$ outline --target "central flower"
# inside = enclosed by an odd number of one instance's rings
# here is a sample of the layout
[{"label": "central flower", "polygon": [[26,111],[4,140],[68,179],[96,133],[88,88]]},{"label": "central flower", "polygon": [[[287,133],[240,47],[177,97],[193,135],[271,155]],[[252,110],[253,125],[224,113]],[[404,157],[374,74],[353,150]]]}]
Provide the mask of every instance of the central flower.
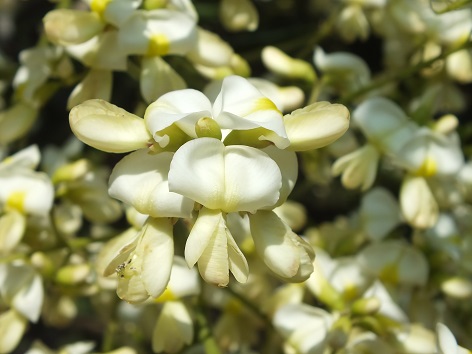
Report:
[{"label": "central flower", "polygon": [[184,196],[195,201],[203,206],[187,240],[185,251],[185,258],[190,267],[197,263],[202,276],[207,282],[226,287],[229,281],[230,270],[238,281],[243,282],[247,279],[248,273],[247,261],[237,245],[226,223],[226,214],[233,212],[255,212],[260,209],[272,206],[278,201],[282,184],[282,175],[277,163],[261,150],[245,146],[225,146],[220,140],[212,138],[199,138],[186,143],[175,153],[171,163],[168,178],[170,191]]}]

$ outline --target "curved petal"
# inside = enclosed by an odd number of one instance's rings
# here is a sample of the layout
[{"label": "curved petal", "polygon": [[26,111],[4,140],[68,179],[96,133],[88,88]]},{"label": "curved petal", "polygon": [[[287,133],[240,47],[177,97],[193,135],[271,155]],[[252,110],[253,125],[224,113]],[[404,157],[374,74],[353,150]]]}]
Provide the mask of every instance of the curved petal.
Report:
[{"label": "curved petal", "polygon": [[292,191],[294,187],[298,177],[298,161],[296,153],[291,151],[286,150],[282,150],[273,146],[269,146],[261,150],[264,152],[272,159],[276,162],[281,172],[282,180],[282,186],[280,190],[280,195],[279,199],[275,205],[271,206],[271,209],[281,205],[285,202]]},{"label": "curved petal", "polygon": [[244,146],[233,146],[225,147],[221,141],[211,138],[199,138],[185,144],[175,153],[169,174],[169,186],[170,190],[186,196],[211,209],[218,209],[226,212],[241,211],[253,212],[258,209],[272,205],[278,200],[280,189],[282,185],[281,174],[277,164],[265,153],[257,149]]},{"label": "curved petal", "polygon": [[411,176],[407,176],[403,182],[400,191],[400,200],[401,210],[403,215],[410,225],[419,228],[429,228],[435,225],[438,219],[439,209],[438,205],[427,182],[423,177]]},{"label": "curved petal", "polygon": [[165,60],[158,56],[154,57],[143,57],[140,76],[140,91],[146,102],[150,103],[166,93],[177,90],[185,89],[187,86],[184,80]]},{"label": "curved petal", "polygon": [[0,353],[9,353],[13,351],[17,346],[22,338],[26,330],[28,324],[28,320],[23,316],[13,309],[7,311],[0,314]]},{"label": "curved petal", "polygon": [[149,218],[145,227],[143,235],[136,249],[136,255],[142,258],[141,272],[140,275],[147,292],[151,296],[155,298],[163,293],[169,281],[173,262],[174,250],[173,233],[171,221],[167,218]]},{"label": "curved petal", "polygon": [[157,154],[152,154],[148,153],[147,149],[141,149],[126,156],[115,166],[110,177],[109,188],[109,194],[113,197],[118,199],[133,206],[138,212],[156,217],[189,217],[193,208],[193,201],[181,195],[169,191],[167,177],[172,157],[172,153],[164,152]]},{"label": "curved petal", "polygon": [[222,213],[217,210],[211,210],[204,207],[199,211],[198,217],[192,228],[185,245],[185,258],[189,267],[193,267],[201,256],[222,219]]},{"label": "curved petal", "polygon": [[255,247],[258,253],[263,259],[265,264],[275,273],[285,278],[293,277],[297,273],[300,263],[298,249],[287,234],[293,232],[273,211],[261,211],[249,216],[250,224]]},{"label": "curved petal", "polygon": [[0,178],[0,184],[3,188],[0,188],[0,203],[8,208],[17,210],[22,213],[37,215],[46,215],[52,207],[54,196],[54,188],[48,176],[44,173],[27,170],[19,170],[12,174],[1,173]]},{"label": "curved petal", "polygon": [[165,94],[160,97],[146,109],[144,118],[147,126],[150,131],[155,134],[175,123],[189,136],[196,138],[195,125],[198,120],[203,117],[211,117],[211,104],[207,97],[199,91],[192,89],[183,89]]},{"label": "curved petal", "polygon": [[247,130],[262,127],[274,132],[279,136],[283,138],[287,137],[281,114],[275,103],[265,96],[246,79],[238,76],[230,76],[223,79],[221,90],[214,103],[213,110],[215,118],[222,128],[241,130]]},{"label": "curved petal", "polygon": [[210,209],[220,209],[224,202],[224,155],[225,147],[222,142],[216,139],[208,138],[200,138],[188,142],[179,148],[175,154],[170,166],[169,176],[169,190],[180,194],[192,199]]},{"label": "curved petal", "polygon": [[22,238],[24,234],[26,227],[26,218],[20,213],[14,210],[4,213],[0,218],[0,253],[8,253],[15,248]]},{"label": "curved petal", "polygon": [[344,134],[349,126],[350,115],[348,109],[344,106],[340,104],[331,104],[327,102],[318,102],[303,108],[298,109],[289,114],[284,116],[285,127],[290,144],[288,149],[294,151],[305,151],[320,148],[332,143]]},{"label": "curved petal", "polygon": [[144,120],[114,105],[102,100],[94,99],[85,102],[75,107],[71,110],[69,118],[71,129],[76,136],[85,143],[102,151],[119,153],[126,152],[146,147],[148,142],[151,137],[144,124]]}]

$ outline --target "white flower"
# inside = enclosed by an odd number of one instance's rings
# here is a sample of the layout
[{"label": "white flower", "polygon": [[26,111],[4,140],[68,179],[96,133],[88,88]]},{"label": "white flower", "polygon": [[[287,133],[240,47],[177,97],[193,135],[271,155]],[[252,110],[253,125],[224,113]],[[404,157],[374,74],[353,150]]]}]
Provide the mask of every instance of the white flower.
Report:
[{"label": "white flower", "polygon": [[273,102],[262,94],[245,79],[237,76],[230,76],[223,80],[221,90],[213,103],[201,92],[191,89],[181,90],[168,93],[162,96],[148,107],[145,114],[145,121],[155,140],[163,147],[169,142],[164,130],[174,124],[189,136],[194,138],[198,137],[194,127],[199,119],[208,117],[214,119],[222,129],[240,130],[245,131],[259,128],[256,138],[260,140],[267,140],[272,142],[280,148],[286,148],[288,142],[281,113]]}]

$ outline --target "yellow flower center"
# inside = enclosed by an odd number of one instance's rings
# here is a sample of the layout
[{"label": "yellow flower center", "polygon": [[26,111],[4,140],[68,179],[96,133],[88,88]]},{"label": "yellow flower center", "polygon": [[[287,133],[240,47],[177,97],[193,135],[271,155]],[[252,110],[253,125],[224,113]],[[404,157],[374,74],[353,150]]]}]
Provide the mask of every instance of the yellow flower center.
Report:
[{"label": "yellow flower center", "polygon": [[106,8],[111,1],[112,0],[92,0],[90,6],[92,11],[98,14],[103,18],[103,15],[106,9]]},{"label": "yellow flower center", "polygon": [[15,191],[9,195],[6,201],[6,209],[10,209],[16,210],[22,213],[24,213],[24,207],[26,195],[26,191]]},{"label": "yellow flower center", "polygon": [[281,113],[277,107],[274,102],[269,99],[265,97],[258,99],[255,102],[254,107],[254,111],[263,110],[272,110],[276,111],[281,114]]},{"label": "yellow flower center", "polygon": [[437,172],[437,164],[435,160],[430,156],[428,156],[423,162],[422,164],[416,172],[417,175],[425,177],[429,177],[434,176]]},{"label": "yellow flower center", "polygon": [[398,267],[394,264],[389,264],[383,268],[379,275],[379,278],[383,281],[388,282],[393,284],[397,284],[399,280]]},{"label": "yellow flower center", "polygon": [[163,56],[169,53],[170,47],[170,43],[167,37],[163,34],[154,34],[156,35],[152,35],[149,41],[147,53],[146,52],[147,56]]},{"label": "yellow flower center", "polygon": [[168,288],[166,288],[164,292],[157,298],[156,297],[155,302],[159,303],[169,301],[173,301],[177,300],[177,298],[175,294]]}]

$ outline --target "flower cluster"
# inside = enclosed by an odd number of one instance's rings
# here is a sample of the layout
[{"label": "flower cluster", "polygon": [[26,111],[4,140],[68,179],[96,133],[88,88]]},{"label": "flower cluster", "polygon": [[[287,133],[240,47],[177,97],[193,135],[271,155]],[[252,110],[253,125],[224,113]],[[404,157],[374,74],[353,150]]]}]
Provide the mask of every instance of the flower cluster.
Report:
[{"label": "flower cluster", "polygon": [[472,171],[471,159],[472,9],[470,0],[267,0],[70,0],[35,2],[0,1],[0,354],[136,354],[140,353],[231,354],[283,353],[288,354],[470,354],[472,346]]}]

